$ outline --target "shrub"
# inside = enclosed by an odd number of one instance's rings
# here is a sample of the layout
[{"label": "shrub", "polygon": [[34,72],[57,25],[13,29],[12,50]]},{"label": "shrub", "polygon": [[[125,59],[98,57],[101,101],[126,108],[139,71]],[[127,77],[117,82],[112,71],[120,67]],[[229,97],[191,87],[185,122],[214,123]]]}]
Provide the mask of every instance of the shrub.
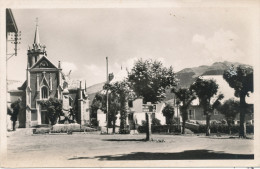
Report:
[{"label": "shrub", "polygon": [[[213,133],[224,133],[229,134],[229,129],[227,125],[211,125],[210,128],[210,132]],[[206,125],[200,125],[198,129],[199,130],[193,130],[193,132],[198,133],[204,133],[206,130]],[[231,133],[234,134],[239,133],[239,127],[240,129],[239,125],[233,125],[235,126],[231,126]],[[247,125],[247,133],[252,133],[253,135],[254,131],[254,126],[252,125]]]},{"label": "shrub", "polygon": [[47,100],[40,101],[41,106],[47,110],[47,115],[49,119],[50,120],[52,125],[55,125],[59,116],[63,115],[62,108],[62,100],[55,98],[50,98]]},{"label": "shrub", "polygon": [[157,125],[157,126],[161,125],[160,120],[156,118],[153,118],[152,121],[152,125]]},{"label": "shrub", "polygon": [[[151,126],[152,132],[153,133],[168,133],[168,130],[170,133],[177,132],[181,132],[177,129],[177,125],[153,125]],[[137,130],[138,130],[139,133],[145,133],[146,131],[146,126],[139,126]]]},{"label": "shrub", "polygon": [[146,126],[146,124],[147,124],[145,120],[142,120],[141,122],[141,126]]},{"label": "shrub", "polygon": [[98,122],[96,118],[92,118],[91,121],[91,126],[96,127],[100,126],[99,125],[99,120]]},{"label": "shrub", "polygon": [[126,129],[121,129],[119,130],[119,134],[130,134],[130,129],[128,128],[124,128]]}]

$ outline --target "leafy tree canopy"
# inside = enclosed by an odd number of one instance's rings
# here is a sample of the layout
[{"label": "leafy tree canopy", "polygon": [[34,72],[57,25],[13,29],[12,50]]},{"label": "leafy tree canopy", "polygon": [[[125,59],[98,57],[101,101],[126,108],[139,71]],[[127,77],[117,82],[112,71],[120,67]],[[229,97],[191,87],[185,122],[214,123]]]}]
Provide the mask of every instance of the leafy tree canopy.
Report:
[{"label": "leafy tree canopy", "polygon": [[47,115],[49,119],[50,120],[52,125],[54,125],[56,123],[58,116],[59,118],[62,114],[63,116],[62,105],[62,100],[55,98],[50,98],[47,100],[42,101],[39,103],[43,106],[42,107],[47,109]]},{"label": "leafy tree canopy", "polygon": [[228,83],[231,88],[234,88],[236,97],[240,97],[241,95],[245,95],[249,96],[249,92],[253,92],[254,91],[253,84],[253,68],[250,66],[238,65],[240,66],[236,67],[233,66],[224,72],[223,77]]},{"label": "leafy tree canopy", "polygon": [[226,100],[223,105],[221,105],[218,109],[218,111],[224,115],[228,123],[230,123],[234,120],[236,116],[239,112],[239,102],[234,100],[235,99],[228,99],[230,100]]},{"label": "leafy tree canopy", "polygon": [[[184,88],[179,88],[177,91],[174,87],[172,90],[172,91],[175,95],[177,99],[178,104],[181,104],[180,109],[184,124],[185,126],[185,122],[188,118],[188,115],[187,110],[193,100],[196,99],[196,96],[194,91],[190,89]],[[183,131],[184,133],[184,130]]]},{"label": "leafy tree canopy", "polygon": [[116,82],[111,84],[107,83],[105,84],[103,88],[106,90],[107,90],[113,94],[114,98],[119,97],[117,98],[124,97],[125,97],[129,99],[133,99],[135,98],[135,94],[131,87],[131,85],[126,79],[120,82]]},{"label": "leafy tree canopy", "polygon": [[137,96],[141,96],[144,98],[144,102],[150,102],[155,103],[159,101],[162,101],[165,97],[165,89],[169,87],[176,86],[176,81],[175,74],[172,67],[167,68],[162,66],[164,65],[159,61],[147,60],[145,60],[139,59],[135,64],[128,76],[128,78]]},{"label": "leafy tree canopy", "polygon": [[130,87],[130,83],[126,80],[122,80],[124,81],[117,82],[110,84],[109,83],[105,84],[104,89],[109,91],[117,101],[116,103],[115,101],[115,106],[120,105],[120,131],[118,131],[122,134],[124,134],[128,133],[126,120],[127,114],[127,109],[126,104],[128,99],[132,99],[136,96]]},{"label": "leafy tree canopy", "polygon": [[[199,99],[201,105],[205,107],[205,106],[208,107],[210,103],[212,97],[217,94],[218,89],[218,85],[215,80],[210,79],[210,80],[199,78],[197,78],[195,82],[191,85],[191,90],[194,90]],[[222,97],[221,95],[220,99]]]},{"label": "leafy tree canopy", "polygon": [[196,96],[194,91],[186,88],[179,88],[177,91],[174,87],[172,90],[172,91],[175,95],[177,99],[177,101],[180,105],[181,102],[183,107],[188,107],[193,100],[196,99]]}]

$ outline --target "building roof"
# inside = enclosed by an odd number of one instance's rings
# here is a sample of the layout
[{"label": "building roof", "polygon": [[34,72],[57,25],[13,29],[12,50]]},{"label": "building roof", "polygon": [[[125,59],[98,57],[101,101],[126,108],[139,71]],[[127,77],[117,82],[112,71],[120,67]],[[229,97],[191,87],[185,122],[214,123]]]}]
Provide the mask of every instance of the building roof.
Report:
[{"label": "building roof", "polygon": [[8,8],[6,10],[6,32],[18,32],[18,28],[16,24],[16,22],[12,13],[12,10]]}]

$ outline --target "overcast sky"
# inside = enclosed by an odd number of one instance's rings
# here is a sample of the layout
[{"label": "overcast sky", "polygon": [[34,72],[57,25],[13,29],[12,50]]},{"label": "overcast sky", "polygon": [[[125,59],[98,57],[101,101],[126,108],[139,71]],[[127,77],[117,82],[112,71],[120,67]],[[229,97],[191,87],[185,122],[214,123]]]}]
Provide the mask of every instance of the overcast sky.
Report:
[{"label": "overcast sky", "polygon": [[25,73],[27,58],[27,51],[28,45],[32,45],[35,31],[35,20],[37,16],[39,20],[40,42],[47,47],[48,58],[56,65],[60,59],[65,72],[72,70],[71,78],[78,79],[86,79],[88,86],[105,81],[105,57],[109,56],[109,72],[117,73],[121,67],[130,69],[137,58],[150,58],[162,61],[167,67],[172,65],[176,72],[184,68],[211,64],[217,61],[236,61],[253,65],[254,52],[251,44],[255,39],[254,28],[255,21],[252,16],[256,16],[253,10],[246,8],[147,8],[137,8],[135,9],[13,9],[13,13],[18,27],[22,34],[21,44],[19,46],[18,56],[11,58],[8,62],[8,79],[17,80],[25,80]]}]

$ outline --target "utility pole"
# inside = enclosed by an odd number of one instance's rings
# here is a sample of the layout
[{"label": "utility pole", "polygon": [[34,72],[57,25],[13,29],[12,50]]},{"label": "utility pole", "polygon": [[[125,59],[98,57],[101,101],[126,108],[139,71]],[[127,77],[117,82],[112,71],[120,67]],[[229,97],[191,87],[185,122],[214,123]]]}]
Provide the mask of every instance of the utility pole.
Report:
[{"label": "utility pole", "polygon": [[[107,88],[106,97],[107,95],[106,103],[107,117],[107,135],[108,133],[108,108],[109,110],[108,103],[108,90]],[[106,70],[107,84],[109,83],[108,69],[108,57],[106,57]]]}]

